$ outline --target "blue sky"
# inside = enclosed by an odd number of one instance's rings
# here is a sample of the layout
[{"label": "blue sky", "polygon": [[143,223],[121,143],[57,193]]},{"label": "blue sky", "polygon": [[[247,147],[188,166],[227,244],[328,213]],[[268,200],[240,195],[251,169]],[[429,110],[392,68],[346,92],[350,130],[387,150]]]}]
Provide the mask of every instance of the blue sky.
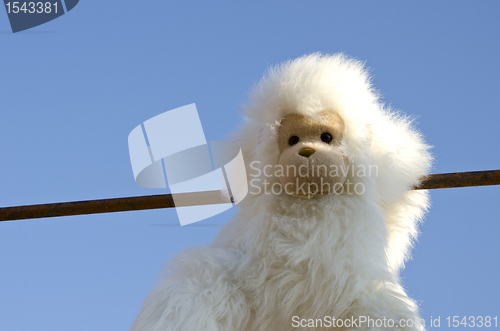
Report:
[{"label": "blue sky", "polygon": [[[238,1],[143,2],[82,0],[69,14],[25,32],[11,34],[6,12],[0,9],[0,147],[1,155],[0,207],[45,203],[156,194],[166,191],[141,188],[134,183],[127,145],[128,133],[143,121],[171,109],[196,102],[207,140],[222,140],[240,123],[239,104],[246,102],[246,95],[268,66],[312,52],[345,53],[366,62],[387,104],[417,118],[417,125],[432,146],[436,161],[432,173],[500,169],[499,134],[500,46],[500,3],[495,1]],[[191,226],[180,227],[173,209],[7,222],[0,224],[0,330],[12,331],[73,330],[128,330],[166,261],[187,246],[208,244],[234,213],[234,209]],[[442,329],[448,316],[500,316],[499,198],[500,187],[432,190],[432,206],[421,228],[421,236],[402,275],[407,292],[420,303],[425,322],[440,315]]]}]

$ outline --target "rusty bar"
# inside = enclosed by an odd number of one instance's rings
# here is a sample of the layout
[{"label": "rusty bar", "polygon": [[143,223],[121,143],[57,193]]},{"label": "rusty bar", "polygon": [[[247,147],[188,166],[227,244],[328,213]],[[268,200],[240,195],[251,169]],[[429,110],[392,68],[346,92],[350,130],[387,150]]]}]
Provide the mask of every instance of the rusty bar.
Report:
[{"label": "rusty bar", "polygon": [[434,189],[449,188],[466,187],[477,186],[500,185],[500,170],[492,170],[488,171],[461,172],[457,173],[432,174],[422,178],[421,184],[414,189]]},{"label": "rusty bar", "polygon": [[[229,201],[225,200],[219,191],[209,191],[205,192],[183,193],[174,195],[169,194],[119,198],[46,204],[21,206],[0,208],[0,221],[7,221],[51,217],[115,212],[167,208],[186,206],[207,205],[225,203],[229,203]],[[462,187],[494,185],[500,185],[500,170],[493,170],[489,171],[483,171],[439,174],[432,174],[422,178],[421,184],[413,189],[432,189]],[[174,198],[177,203],[174,203]]]},{"label": "rusty bar", "polygon": [[[230,203],[230,201],[224,201],[219,191],[208,191],[204,192],[182,193],[173,195],[169,194],[133,197],[106,199],[44,204],[0,208],[0,221],[4,221],[39,218],[102,213],[118,212],[140,210],[167,208],[198,205],[205,205],[225,203]],[[178,204],[174,204],[174,198],[177,203]]]}]

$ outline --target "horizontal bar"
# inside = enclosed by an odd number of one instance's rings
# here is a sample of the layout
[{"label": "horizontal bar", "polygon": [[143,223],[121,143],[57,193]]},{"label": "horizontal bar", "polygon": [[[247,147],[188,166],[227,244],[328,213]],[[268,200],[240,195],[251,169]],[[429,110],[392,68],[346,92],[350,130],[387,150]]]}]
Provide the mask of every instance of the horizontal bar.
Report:
[{"label": "horizontal bar", "polygon": [[[131,211],[189,206],[205,205],[227,203],[231,203],[231,201],[225,199],[219,190],[202,192],[185,193],[175,194],[175,204],[173,194],[168,194],[144,196],[83,201],[30,205],[0,208],[0,221],[6,221],[52,217],[92,214]],[[496,185],[500,185],[500,170],[493,170],[489,171],[483,171],[439,174],[432,174],[422,178],[421,184],[413,189],[433,189],[477,186]]]},{"label": "horizontal bar", "polygon": [[479,186],[500,185],[500,170],[492,170],[488,171],[461,172],[455,173],[433,174],[423,177],[419,186],[413,189],[434,189],[449,188],[466,187]]},{"label": "horizontal bar", "polygon": [[0,221],[4,221],[39,218],[104,213],[156,209],[189,206],[219,204],[232,202],[224,200],[220,191],[208,191],[204,192],[182,193],[175,194],[175,205],[173,194],[168,194],[106,199],[56,203],[20,206],[0,208]]}]

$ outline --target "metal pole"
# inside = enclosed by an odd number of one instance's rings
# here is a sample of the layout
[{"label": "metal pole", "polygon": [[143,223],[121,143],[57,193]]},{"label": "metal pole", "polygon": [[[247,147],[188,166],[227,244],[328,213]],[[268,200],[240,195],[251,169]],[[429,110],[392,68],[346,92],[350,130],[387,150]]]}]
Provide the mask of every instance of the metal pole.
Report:
[{"label": "metal pole", "polygon": [[[186,206],[208,205],[212,204],[229,203],[232,201],[225,200],[219,191],[208,191],[206,192],[200,192],[176,194],[175,197],[176,205],[171,194],[156,195],[83,201],[57,203],[8,207],[0,208],[0,221],[7,221],[40,218],[91,214],[167,208]],[[420,185],[413,189],[433,189],[477,186],[500,185],[500,170],[492,170],[490,171],[483,171],[437,174],[433,174],[423,177]]]},{"label": "metal pole", "polygon": [[432,174],[424,177],[419,186],[413,189],[432,189],[449,188],[466,187],[479,186],[500,185],[500,170],[491,170],[489,171],[459,172],[457,173]]}]

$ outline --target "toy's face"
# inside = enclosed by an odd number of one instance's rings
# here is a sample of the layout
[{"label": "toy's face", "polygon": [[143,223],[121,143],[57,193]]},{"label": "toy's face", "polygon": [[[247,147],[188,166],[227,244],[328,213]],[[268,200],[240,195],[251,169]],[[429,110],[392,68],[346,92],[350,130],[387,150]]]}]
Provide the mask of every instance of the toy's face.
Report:
[{"label": "toy's face", "polygon": [[346,180],[347,174],[346,160],[342,147],[344,123],[341,117],[336,112],[322,111],[319,120],[299,114],[289,114],[281,121],[278,136],[278,141],[280,153],[279,164],[283,171],[283,175],[279,177],[286,193],[295,197],[310,198],[319,195],[331,194],[340,189]]}]

